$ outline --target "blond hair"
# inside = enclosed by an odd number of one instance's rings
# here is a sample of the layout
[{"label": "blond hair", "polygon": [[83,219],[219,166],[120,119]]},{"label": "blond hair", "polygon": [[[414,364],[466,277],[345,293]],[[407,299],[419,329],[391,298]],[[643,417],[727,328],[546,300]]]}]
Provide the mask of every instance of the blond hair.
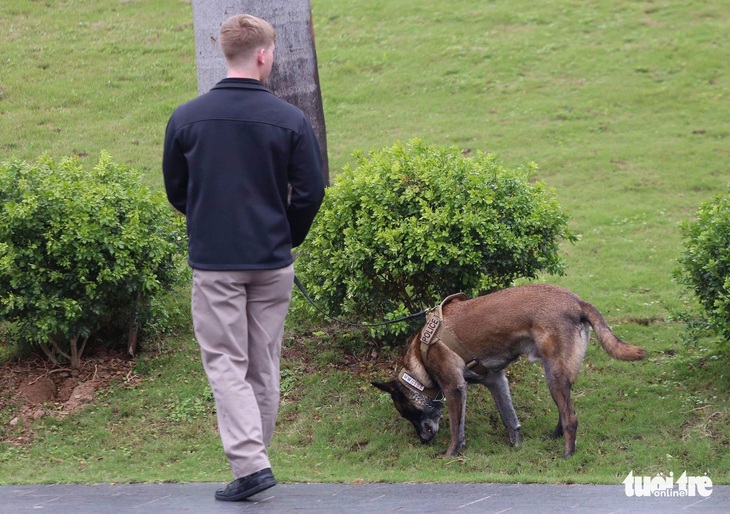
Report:
[{"label": "blond hair", "polygon": [[275,31],[272,25],[264,20],[248,14],[242,14],[230,17],[221,25],[219,36],[219,43],[223,54],[228,62],[234,62],[247,57],[260,48],[267,48],[275,42]]}]

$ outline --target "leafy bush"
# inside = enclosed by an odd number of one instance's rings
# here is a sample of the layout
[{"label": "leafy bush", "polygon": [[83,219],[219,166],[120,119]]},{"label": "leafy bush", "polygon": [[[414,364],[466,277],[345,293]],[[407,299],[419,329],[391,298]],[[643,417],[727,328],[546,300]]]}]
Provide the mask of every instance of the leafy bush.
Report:
[{"label": "leafy bush", "polygon": [[684,252],[680,260],[680,268],[676,274],[679,282],[689,287],[699,301],[709,324],[724,340],[720,348],[723,354],[730,354],[730,189],[723,195],[719,195],[713,200],[702,205],[696,214],[696,220],[685,222],[682,226]]},{"label": "leafy bush", "polygon": [[[432,306],[446,295],[461,291],[474,296],[509,286],[518,278],[534,278],[539,271],[562,274],[565,265],[558,254],[560,239],[575,241],[567,226],[567,217],[558,206],[555,196],[541,183],[530,184],[528,179],[537,167],[531,163],[526,171],[513,171],[498,164],[494,155],[479,153],[473,157],[464,157],[457,148],[431,147],[418,140],[413,140],[406,145],[399,143],[388,149],[355,155],[357,167],[346,166],[328,190],[322,207],[296,262],[297,274],[317,302],[332,315],[365,321],[391,319]],[[404,322],[374,332],[376,336],[396,336],[410,329]]]},{"label": "leafy bush", "polygon": [[161,305],[157,297],[179,279],[180,260],[185,248],[184,220],[174,214],[163,197],[142,186],[138,172],[110,161],[109,155],[103,154],[93,170],[85,170],[78,158],[68,158],[57,164],[51,159],[41,157],[35,165],[17,161],[0,164],[0,319],[9,322],[16,340],[42,348],[53,361],[60,355],[69,358],[77,367],[88,336],[109,325],[129,326],[149,315],[152,309]]}]

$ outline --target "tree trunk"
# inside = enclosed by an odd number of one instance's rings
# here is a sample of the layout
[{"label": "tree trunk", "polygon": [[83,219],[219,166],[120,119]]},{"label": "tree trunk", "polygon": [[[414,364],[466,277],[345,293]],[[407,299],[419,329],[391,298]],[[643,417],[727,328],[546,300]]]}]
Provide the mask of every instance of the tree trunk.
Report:
[{"label": "tree trunk", "polygon": [[329,173],[324,114],[318,72],[310,0],[193,0],[193,11],[198,87],[198,95],[206,92],[226,75],[226,65],[217,43],[219,29],[223,21],[235,14],[251,14],[266,20],[274,26],[277,35],[274,62],[268,86],[274,94],[300,108],[310,120],[317,136],[324,165],[323,171],[325,183],[329,185]]}]

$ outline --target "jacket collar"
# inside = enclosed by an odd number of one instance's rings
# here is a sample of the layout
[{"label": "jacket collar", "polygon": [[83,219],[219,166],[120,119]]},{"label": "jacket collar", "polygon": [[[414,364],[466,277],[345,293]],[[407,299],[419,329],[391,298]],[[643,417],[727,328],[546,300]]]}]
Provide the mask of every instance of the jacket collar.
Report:
[{"label": "jacket collar", "polygon": [[254,79],[240,78],[224,78],[215,85],[212,89],[244,89],[261,90],[271,92],[259,81]]}]

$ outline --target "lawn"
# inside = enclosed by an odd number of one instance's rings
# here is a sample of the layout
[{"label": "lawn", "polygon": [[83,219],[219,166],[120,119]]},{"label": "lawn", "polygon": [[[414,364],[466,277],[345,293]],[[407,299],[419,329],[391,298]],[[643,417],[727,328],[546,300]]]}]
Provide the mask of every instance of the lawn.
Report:
[{"label": "lawn", "polygon": [[[564,461],[561,442],[547,439],[558,418],[539,367],[520,359],[510,370],[515,407],[523,426],[524,446],[512,449],[486,390],[471,389],[467,410],[467,446],[460,458],[439,458],[449,443],[445,428],[430,445],[420,445],[409,424],[398,417],[389,399],[370,386],[370,380],[389,378],[404,347],[378,348],[365,335],[292,317],[287,331],[282,374],[283,398],[271,458],[281,481],[468,481],[620,483],[627,474],[709,475],[715,483],[730,483],[729,364],[714,354],[711,338],[688,345],[677,312],[694,306],[671,277],[682,249],[679,224],[730,184],[730,73],[730,13],[721,2],[574,2],[386,0],[313,0],[313,13],[332,176],[351,160],[352,151],[384,147],[419,136],[425,142],[496,153],[508,168],[538,163],[537,177],[553,188],[581,241],[561,249],[569,267],[564,277],[544,276],[539,280],[564,285],[598,306],[621,337],[650,351],[647,361],[626,363],[613,360],[593,341],[574,389],[580,426],[576,456]],[[0,22],[0,160],[77,154],[92,166],[102,150],[144,172],[147,186],[161,188],[161,148],[165,125],[173,107],[197,94],[191,2],[176,0],[110,2],[4,0]],[[183,313],[174,329],[145,344],[130,373],[97,392],[93,405],[58,420],[48,415],[25,425],[11,424],[20,411],[9,390],[0,393],[0,483],[174,481],[225,481],[229,474],[216,432],[213,407],[187,315],[188,290],[180,290],[173,297]],[[17,445],[20,431],[31,437]]]}]

